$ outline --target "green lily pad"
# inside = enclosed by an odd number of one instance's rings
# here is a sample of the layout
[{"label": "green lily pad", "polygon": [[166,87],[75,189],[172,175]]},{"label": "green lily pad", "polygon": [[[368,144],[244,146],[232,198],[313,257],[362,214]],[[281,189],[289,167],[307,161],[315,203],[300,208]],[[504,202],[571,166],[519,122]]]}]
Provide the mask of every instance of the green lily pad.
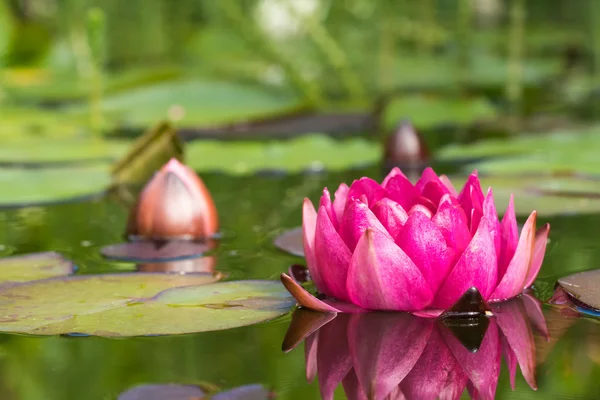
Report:
[{"label": "green lily pad", "polygon": [[0,287],[8,286],[13,284],[62,276],[70,275],[74,270],[74,266],[72,262],[56,252],[43,252],[41,253],[36,253],[6,257],[0,259]]},{"label": "green lily pad", "polygon": [[86,138],[47,138],[29,138],[17,140],[4,141],[0,143],[0,163],[30,164],[75,163],[85,162],[102,163],[106,164],[126,154],[131,142],[127,140],[102,140]]},{"label": "green lily pad", "polygon": [[244,142],[196,141],[188,144],[186,150],[186,159],[189,166],[199,171],[210,170],[219,170],[234,174],[247,174],[266,169],[282,170],[289,172],[297,172],[308,169],[342,170],[351,167],[368,165],[377,162],[381,155],[380,144],[357,138],[341,141],[322,135],[309,135],[283,142],[279,141],[259,142]]},{"label": "green lily pad", "polygon": [[280,283],[272,281],[237,281],[209,284],[217,278],[210,274],[174,275],[145,273],[141,274],[115,274],[80,276],[40,281],[0,291],[0,315],[7,316],[0,321],[0,331],[48,335],[75,333],[102,336],[132,336],[189,333],[233,328],[269,320],[286,313],[295,303]]},{"label": "green lily pad", "polygon": [[[515,207],[516,213],[523,216],[530,214],[533,210],[537,210],[539,216],[546,216],[579,213],[591,213],[600,211],[600,181],[581,179],[573,177],[565,177],[561,178],[550,176],[526,176],[515,175],[511,176],[480,176],[482,189],[486,192],[488,187],[492,187],[497,210],[502,214],[506,208],[511,194],[514,194]],[[464,178],[453,177],[452,182],[458,188],[462,187],[466,179]]]},{"label": "green lily pad", "polygon": [[43,138],[68,138],[84,136],[90,133],[87,127],[88,123],[88,117],[84,115],[75,116],[66,114],[60,111],[56,110],[49,111],[35,108],[19,107],[7,107],[2,109],[2,123],[0,127],[0,137],[2,141],[1,149],[4,150],[4,143],[10,143],[19,142],[25,139],[39,140]]},{"label": "green lily pad", "polygon": [[488,119],[495,117],[497,113],[493,106],[486,100],[482,98],[450,98],[431,95],[420,94],[397,96],[389,103],[385,111],[383,119],[383,123],[386,129],[391,129],[397,125],[400,120],[407,118],[419,129],[426,129],[444,124],[463,125],[467,125],[479,120]]},{"label": "green lily pad", "polygon": [[[143,127],[154,124],[158,120],[164,119],[177,122],[180,126],[203,126],[236,122],[256,118],[277,115],[296,108],[300,103],[294,96],[282,94],[278,95],[256,88],[232,83],[195,80],[180,80],[148,86],[109,96],[102,100],[102,110],[111,126],[120,125]],[[81,105],[70,108],[74,114],[87,112],[87,105]]]},{"label": "green lily pad", "polygon": [[580,303],[595,310],[600,310],[600,270],[597,269],[573,274],[558,280],[558,284],[571,296]]},{"label": "green lily pad", "polygon": [[441,149],[437,155],[438,160],[446,161],[476,159],[482,159],[466,166],[467,170],[477,169],[482,172],[493,174],[504,174],[515,173],[522,174],[531,173],[576,172],[595,174],[600,173],[600,165],[597,161],[597,154],[600,149],[600,126],[594,126],[585,129],[573,131],[561,131],[543,135],[522,135],[509,139],[484,140],[474,144],[464,145],[451,145]]},{"label": "green lily pad", "polygon": [[37,205],[72,200],[100,193],[110,185],[111,181],[107,168],[100,166],[96,167],[29,169],[20,169],[16,168],[0,169],[0,186],[2,190],[0,194],[0,207],[9,206]]}]

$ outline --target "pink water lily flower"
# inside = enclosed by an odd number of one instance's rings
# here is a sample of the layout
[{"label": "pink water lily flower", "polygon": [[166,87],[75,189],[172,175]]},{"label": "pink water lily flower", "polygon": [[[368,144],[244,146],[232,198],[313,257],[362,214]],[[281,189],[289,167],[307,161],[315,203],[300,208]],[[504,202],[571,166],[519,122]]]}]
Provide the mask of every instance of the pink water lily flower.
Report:
[{"label": "pink water lily flower", "polygon": [[310,295],[284,274],[281,279],[301,305],[318,311],[337,312],[367,310],[409,311],[421,315],[435,316],[455,303],[466,290],[475,286],[487,302],[500,302],[516,296],[533,283],[542,265],[550,226],[546,224],[536,232],[536,211],[532,212],[519,234],[512,195],[503,218],[499,221],[491,187],[484,196],[476,171],[470,175],[461,192],[457,193],[449,179],[445,175],[439,176],[429,167],[414,186],[397,167],[380,184],[366,177],[354,181],[350,187],[342,183],[336,191],[333,202],[326,187],[316,210],[308,198],[303,203],[303,242],[307,265],[317,289],[326,299],[320,300]]}]

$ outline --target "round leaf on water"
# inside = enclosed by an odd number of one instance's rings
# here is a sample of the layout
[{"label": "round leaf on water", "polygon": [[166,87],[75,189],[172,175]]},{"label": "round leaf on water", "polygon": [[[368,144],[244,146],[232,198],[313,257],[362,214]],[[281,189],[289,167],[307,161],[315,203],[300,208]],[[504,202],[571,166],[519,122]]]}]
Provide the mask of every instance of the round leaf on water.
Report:
[{"label": "round leaf on water", "polygon": [[381,156],[380,144],[360,138],[336,140],[324,135],[315,134],[300,137],[286,141],[252,142],[245,141],[226,142],[211,140],[200,140],[187,144],[186,151],[186,161],[189,166],[198,171],[214,170],[223,171],[234,174],[247,174],[262,170],[282,170],[290,173],[308,170],[341,170],[373,164],[379,160]]},{"label": "round leaf on water", "polygon": [[275,238],[274,245],[281,250],[300,257],[304,257],[302,226],[297,228],[291,229],[284,232]]},{"label": "round leaf on water", "polygon": [[118,396],[117,400],[182,400],[199,399],[204,398],[205,394],[203,390],[197,386],[190,385],[170,384],[146,384],[135,387],[124,392]]},{"label": "round leaf on water", "polygon": [[80,168],[15,169],[0,169],[0,186],[2,190],[0,194],[0,206],[19,206],[38,205],[84,198],[102,193],[108,186],[111,180],[106,168],[98,167]]},{"label": "round leaf on water", "polygon": [[[134,336],[190,333],[226,329],[248,325],[272,319],[288,312],[295,302],[279,282],[269,281],[235,281],[202,285],[211,279],[200,275],[169,275],[149,274],[153,279],[144,278],[144,274],[139,274],[140,278],[127,278],[127,284],[122,284],[119,275],[86,277],[78,277],[79,281],[56,280],[54,285],[43,286],[34,284],[20,287],[20,291],[0,291],[0,314],[9,316],[0,322],[0,331],[48,335],[75,333],[103,336]],[[166,289],[167,284],[159,285],[163,279],[174,288],[157,293],[161,287]],[[18,296],[29,296],[23,301],[11,301]],[[122,274],[132,276],[136,274]]]},{"label": "round leaf on water", "polygon": [[600,269],[582,272],[581,272],[559,279],[558,284],[571,296],[576,300],[586,306],[600,311]]},{"label": "round leaf on water", "polygon": [[[600,181],[596,180],[573,177],[555,177],[550,175],[530,176],[521,175],[493,176],[480,176],[482,189],[486,192],[488,187],[492,187],[497,210],[501,215],[506,208],[511,194],[514,194],[515,209],[518,215],[529,215],[533,210],[537,210],[539,216],[546,216],[577,213],[590,213],[600,211]],[[452,177],[452,181],[459,190],[467,179],[464,177]]]},{"label": "round leaf on water", "polygon": [[74,267],[72,262],[56,252],[44,252],[12,256],[0,259],[0,287],[17,283],[69,275],[73,273]]},{"label": "round leaf on water", "polygon": [[139,300],[151,297],[166,289],[191,285],[200,285],[215,282],[220,276],[211,274],[176,275],[156,273],[124,273],[122,274],[84,275],[42,280],[7,288],[0,292],[0,331],[28,332],[44,333],[45,329],[58,323],[64,329],[60,333],[77,332],[70,329],[75,320],[87,314],[99,313],[117,307],[122,307]]},{"label": "round leaf on water", "polygon": [[102,255],[110,259],[143,262],[159,262],[180,260],[198,257],[212,248],[206,243],[190,241],[175,241],[158,242],[150,241],[137,241],[128,243],[114,244],[103,247],[101,250]]},{"label": "round leaf on water", "polygon": [[210,398],[213,400],[268,400],[273,398],[273,394],[262,385],[258,384],[254,384],[252,385],[246,385],[236,388],[225,391],[215,394]]}]

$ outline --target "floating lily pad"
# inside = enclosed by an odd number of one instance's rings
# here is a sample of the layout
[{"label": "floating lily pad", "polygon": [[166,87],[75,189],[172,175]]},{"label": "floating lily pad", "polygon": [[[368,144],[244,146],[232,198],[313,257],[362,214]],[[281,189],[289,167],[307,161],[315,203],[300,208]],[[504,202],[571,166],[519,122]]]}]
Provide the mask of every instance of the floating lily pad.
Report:
[{"label": "floating lily pad", "polygon": [[199,242],[178,240],[172,241],[139,241],[109,245],[102,248],[101,251],[102,255],[111,259],[138,262],[158,262],[182,260],[197,257],[208,251],[213,247],[204,242]]},{"label": "floating lily pad", "polygon": [[181,400],[202,399],[206,394],[200,387],[192,385],[168,384],[148,384],[135,387],[124,392],[118,396],[117,400]]},{"label": "floating lily pad", "polygon": [[103,140],[88,138],[22,138],[18,140],[5,140],[0,145],[0,164],[13,164],[17,165],[36,164],[62,164],[87,162],[108,164],[124,155],[132,142],[125,140]]},{"label": "floating lily pad", "polygon": [[298,227],[286,231],[280,235],[276,237],[274,241],[274,245],[281,250],[300,257],[304,257],[303,238],[302,227]]},{"label": "floating lily pad", "polygon": [[213,400],[267,400],[275,398],[272,392],[267,389],[262,385],[258,384],[251,385],[247,385],[225,391],[215,394],[210,398]]},{"label": "floating lily pad", "polygon": [[81,276],[40,281],[0,291],[0,315],[6,316],[0,320],[0,331],[47,335],[76,333],[103,336],[133,336],[189,333],[233,328],[273,319],[287,312],[294,305],[294,301],[280,283],[272,281],[235,281],[211,284],[219,277],[210,274],[174,275],[149,273],[145,274],[112,274],[92,276]]},{"label": "floating lily pad", "polygon": [[440,150],[436,156],[438,160],[448,161],[480,159],[468,165],[464,168],[470,170],[477,168],[480,172],[490,174],[528,174],[541,173],[545,174],[570,172],[575,173],[600,174],[600,165],[597,161],[597,155],[600,150],[600,125],[580,130],[554,132],[550,134],[520,135],[510,139],[492,139],[480,141],[474,144],[462,145],[450,145]]},{"label": "floating lily pad", "polygon": [[[529,215],[533,210],[537,210],[539,216],[544,216],[579,213],[590,213],[600,211],[600,180],[584,179],[573,177],[554,177],[549,175],[531,176],[522,175],[500,176],[484,176],[480,177],[482,187],[485,193],[488,187],[492,187],[496,206],[499,212],[503,213],[506,208],[511,194],[514,194],[516,212],[520,215]],[[451,177],[455,187],[460,188],[467,178]]]},{"label": "floating lily pad", "polygon": [[[176,80],[152,85],[109,96],[103,99],[102,110],[108,120],[112,121],[110,125],[121,124],[137,127],[146,127],[161,119],[176,121],[182,126],[203,126],[235,122],[260,117],[276,115],[295,108],[299,103],[295,97],[285,94],[278,95],[271,92],[254,87],[227,82],[192,80]],[[70,108],[74,114],[87,113],[87,104]]]},{"label": "floating lily pad", "polygon": [[424,95],[411,95],[399,96],[391,101],[386,108],[383,119],[383,123],[386,129],[391,129],[395,127],[401,119],[407,118],[419,129],[423,129],[430,128],[444,124],[463,125],[467,125],[476,121],[484,119],[490,119],[498,115],[495,109],[485,98],[453,98],[422,94]]},{"label": "floating lily pad", "polygon": [[588,307],[597,311],[600,310],[600,269],[582,272],[581,272],[559,279],[558,283],[563,290],[580,304]]},{"label": "floating lily pad", "polygon": [[38,205],[79,199],[100,194],[108,187],[111,182],[107,169],[102,167],[90,167],[74,168],[23,169],[16,168],[0,169],[0,207],[7,206],[15,206]]},{"label": "floating lily pad", "polygon": [[36,253],[6,257],[0,259],[0,287],[14,284],[24,282],[69,275],[74,272],[74,266],[72,262],[56,252],[44,252],[40,253]]},{"label": "floating lily pad", "polygon": [[343,170],[348,168],[369,165],[378,161],[381,156],[381,149],[378,143],[356,138],[341,141],[322,135],[309,135],[283,142],[279,141],[259,142],[244,142],[196,141],[188,144],[186,148],[186,161],[189,166],[199,171],[212,170],[219,170],[234,174],[247,174],[262,170],[281,170],[292,173],[309,169],[318,170]]}]

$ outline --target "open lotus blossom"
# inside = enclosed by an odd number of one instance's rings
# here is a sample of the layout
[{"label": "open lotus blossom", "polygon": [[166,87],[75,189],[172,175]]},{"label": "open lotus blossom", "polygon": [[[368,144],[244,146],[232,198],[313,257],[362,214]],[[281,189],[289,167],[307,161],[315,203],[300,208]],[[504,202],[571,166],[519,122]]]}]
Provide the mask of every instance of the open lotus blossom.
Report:
[{"label": "open lotus blossom", "polygon": [[[289,350],[304,338],[307,380],[311,381],[317,376],[323,400],[333,399],[335,389],[341,382],[348,398],[357,400],[368,399],[459,399],[466,388],[473,399],[491,399],[495,397],[501,369],[502,355],[508,368],[511,385],[514,391],[518,364],[526,382],[535,390],[536,345],[533,332],[547,338],[548,332],[539,301],[528,295],[510,301],[492,305],[496,317],[479,320],[480,326],[470,323],[457,330],[439,321],[403,313],[377,313],[339,314],[327,319],[315,319],[314,315],[298,319],[295,314],[285,339],[296,338],[291,342],[284,341],[284,350]],[[468,337],[478,337],[476,353],[464,345]]]},{"label": "open lotus blossom", "polygon": [[519,234],[512,195],[503,218],[499,220],[491,188],[484,197],[476,171],[470,175],[461,192],[457,193],[449,179],[445,175],[439,176],[429,167],[415,185],[396,167],[380,184],[366,177],[354,181],[350,187],[343,183],[337,188],[333,201],[326,187],[316,210],[308,198],[303,203],[303,244],[307,265],[316,288],[326,299],[320,300],[310,295],[286,275],[282,273],[282,281],[302,306],[320,311],[335,312],[370,310],[410,311],[421,315],[436,316],[455,303],[468,288],[476,287],[487,302],[498,302],[514,297],[533,284],[542,264],[550,226],[546,224],[536,232],[536,211],[532,212]]},{"label": "open lotus blossom", "polygon": [[140,194],[137,202],[130,215],[127,230],[127,235],[139,238],[157,240],[184,239],[206,239],[215,235],[218,231],[218,217],[216,208],[210,193],[198,175],[190,168],[173,158],[158,171],[146,185]]}]

